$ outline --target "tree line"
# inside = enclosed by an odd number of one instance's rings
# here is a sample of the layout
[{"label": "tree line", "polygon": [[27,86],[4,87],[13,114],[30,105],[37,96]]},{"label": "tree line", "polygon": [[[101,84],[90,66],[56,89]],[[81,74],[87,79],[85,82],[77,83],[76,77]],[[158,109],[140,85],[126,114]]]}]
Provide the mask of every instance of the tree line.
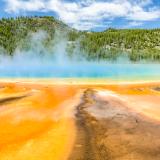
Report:
[{"label": "tree line", "polygon": [[110,28],[102,32],[92,32],[78,31],[69,27],[62,22],[57,20],[53,17],[47,16],[43,17],[39,17],[33,16],[35,17],[28,17],[6,18],[2,18],[0,21],[0,49],[3,50],[3,54],[13,55],[15,50],[18,46],[29,47],[24,43],[28,43],[25,40],[29,33],[35,33],[39,31],[39,30],[43,30],[47,32],[49,36],[48,36],[44,43],[47,47],[50,43],[55,37],[55,32],[58,28],[61,32],[66,32],[68,36],[68,47],[67,52],[68,50],[70,56],[77,53],[73,51],[77,48],[77,45],[80,54],[89,60],[116,60],[118,57],[126,55],[131,61],[147,60],[150,61],[160,61],[160,29],[118,29]]}]

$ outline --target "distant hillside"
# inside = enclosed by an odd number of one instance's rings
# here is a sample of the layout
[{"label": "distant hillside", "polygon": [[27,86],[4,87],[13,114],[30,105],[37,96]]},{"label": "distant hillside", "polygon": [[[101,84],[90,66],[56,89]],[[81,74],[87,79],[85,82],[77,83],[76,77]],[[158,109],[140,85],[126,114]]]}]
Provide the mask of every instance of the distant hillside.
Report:
[{"label": "distant hillside", "polygon": [[95,58],[102,59],[115,59],[118,55],[122,54],[124,55],[126,54],[130,59],[131,60],[136,61],[145,59],[146,60],[160,60],[160,29],[145,30],[143,29],[122,29],[118,30],[109,28],[111,29],[109,29],[103,32],[93,33],[86,33],[81,45],[84,50],[89,54],[88,57],[95,59]]},{"label": "distant hillside", "polygon": [[116,60],[120,56],[124,56],[128,58],[133,61],[145,60],[152,61],[160,61],[160,29],[145,30],[143,29],[118,29],[120,30],[110,28],[105,31],[101,32],[82,32],[72,29],[62,22],[57,20],[52,17],[18,17],[15,19],[12,18],[0,20],[0,42],[1,50],[7,54],[12,55],[17,47],[21,46],[21,48],[29,48],[28,44],[28,35],[31,33],[35,33],[41,30],[46,31],[48,34],[47,40],[46,38],[44,44],[47,48],[53,39],[56,38],[55,31],[58,29],[62,34],[67,33],[66,37],[68,37],[67,49],[68,55],[72,56],[76,54],[79,54],[89,60]]},{"label": "distant hillside", "polygon": [[18,17],[14,19],[12,18],[4,19],[4,18],[0,20],[0,46],[4,48],[8,54],[13,54],[14,51],[19,44],[20,44],[21,40],[24,40],[30,32],[33,33],[40,31],[38,30],[43,30],[49,33],[51,40],[54,36],[55,30],[58,29],[62,31],[71,29],[69,27],[60,21],[56,20],[52,17]]}]

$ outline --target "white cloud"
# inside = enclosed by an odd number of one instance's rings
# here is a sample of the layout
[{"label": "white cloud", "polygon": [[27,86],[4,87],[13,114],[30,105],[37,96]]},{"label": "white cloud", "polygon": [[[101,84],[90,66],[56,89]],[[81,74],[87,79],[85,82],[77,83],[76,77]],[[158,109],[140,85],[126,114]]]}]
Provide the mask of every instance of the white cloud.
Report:
[{"label": "white cloud", "polygon": [[6,2],[6,7],[5,11],[10,13],[14,12],[12,13],[19,13],[21,11],[29,12],[32,11],[36,11],[40,10],[45,9],[45,6],[44,1],[40,0],[31,0],[27,1],[17,0],[5,0]]},{"label": "white cloud", "polygon": [[127,27],[135,27],[140,26],[144,23],[142,22],[136,21],[132,21],[128,23]]},{"label": "white cloud", "polygon": [[148,11],[144,11],[144,9],[138,6],[134,6],[128,16],[128,19],[138,21],[149,21],[154,20],[160,18],[160,10],[156,9]]},{"label": "white cloud", "polygon": [[87,1],[81,0],[73,2],[58,0],[5,0],[6,4],[6,9],[5,7],[6,12],[13,13],[29,12],[32,11],[46,12],[50,11],[56,13],[60,19],[66,23],[70,24],[73,27],[84,30],[86,29],[90,29],[98,26],[102,26],[104,21],[110,21],[111,19],[118,18],[120,17],[130,21],[135,21],[140,24],[144,21],[148,21],[155,20],[160,18],[160,5],[158,9],[158,7],[154,6],[151,8],[149,7],[152,2],[152,0],[135,0],[134,2],[130,0],[113,0],[107,1],[85,0]]}]

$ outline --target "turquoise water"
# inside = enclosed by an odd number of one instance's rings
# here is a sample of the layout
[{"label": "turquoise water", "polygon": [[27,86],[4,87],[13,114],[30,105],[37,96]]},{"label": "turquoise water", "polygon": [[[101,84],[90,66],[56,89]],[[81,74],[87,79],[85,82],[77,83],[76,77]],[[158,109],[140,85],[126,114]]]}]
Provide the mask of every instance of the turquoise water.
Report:
[{"label": "turquoise water", "polygon": [[9,63],[8,65],[2,64],[4,65],[0,65],[0,77],[6,78],[10,77],[17,78],[53,78],[73,78],[71,77],[78,78],[82,77],[85,78],[112,78],[116,79],[128,77],[131,78],[137,78],[135,77],[144,78],[159,78],[160,76],[160,64],[116,64],[108,63],[110,64],[104,63],[94,63],[88,62],[84,63],[80,63],[76,62],[78,63],[57,64],[53,63],[40,63],[22,64],[24,63],[19,64],[13,63],[15,64]]}]

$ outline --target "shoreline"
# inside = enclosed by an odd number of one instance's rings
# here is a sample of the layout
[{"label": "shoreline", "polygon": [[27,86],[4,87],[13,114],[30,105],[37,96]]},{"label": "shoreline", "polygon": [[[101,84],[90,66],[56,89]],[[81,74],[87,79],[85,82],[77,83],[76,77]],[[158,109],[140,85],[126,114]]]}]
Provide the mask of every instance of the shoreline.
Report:
[{"label": "shoreline", "polygon": [[160,84],[160,79],[156,78],[158,79],[128,79],[130,80],[119,79],[115,80],[117,79],[100,78],[0,78],[0,83],[17,83],[34,84],[38,84],[59,85],[113,85],[136,84]]}]

